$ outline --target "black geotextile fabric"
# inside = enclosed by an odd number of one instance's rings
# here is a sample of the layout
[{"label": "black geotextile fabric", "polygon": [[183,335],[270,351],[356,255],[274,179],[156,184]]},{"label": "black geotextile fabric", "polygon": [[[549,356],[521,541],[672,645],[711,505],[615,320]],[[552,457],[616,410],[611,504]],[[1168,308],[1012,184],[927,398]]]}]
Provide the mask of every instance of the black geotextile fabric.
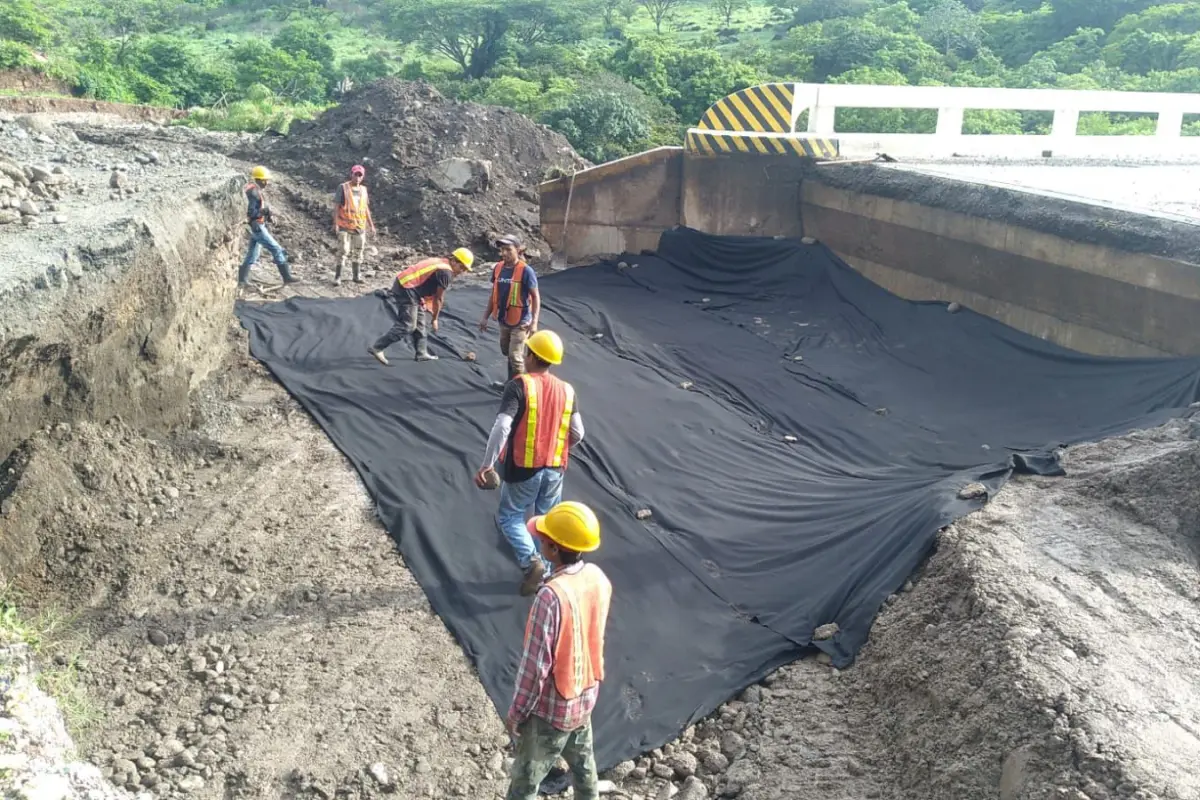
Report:
[{"label": "black geotextile fabric", "polygon": [[[564,495],[593,505],[603,524],[603,547],[593,558],[609,573],[615,588],[606,654],[608,674],[595,715],[600,768],[660,745],[742,689],[803,652],[817,626],[836,621],[841,633],[816,645],[845,666],[865,641],[874,614],[926,555],[939,528],[980,505],[955,496],[971,480],[997,490],[1013,469],[1061,475],[1054,449],[1162,422],[1200,398],[1200,359],[1119,359],[1082,356],[966,310],[951,315],[944,303],[904,301],[866,280],[824,247],[791,240],[716,237],[678,228],[663,235],[657,256],[625,256],[629,269],[610,263],[541,276],[544,326],[564,336],[567,360],[557,372],[578,390],[587,438],[573,453]],[[463,646],[501,714],[509,705],[529,600],[516,596],[517,568],[492,519],[498,493],[478,491],[472,483],[500,397],[488,384],[504,375],[495,327],[485,336],[475,328],[485,300],[483,289],[452,289],[433,348],[440,362],[415,364],[408,343],[392,346],[392,367],[378,365],[366,348],[393,321],[380,297],[295,300],[237,309],[257,356],[310,412],[355,465],[431,604]],[[634,518],[641,507],[654,512],[647,522]],[[469,350],[479,354],[476,364],[459,359]]]}]

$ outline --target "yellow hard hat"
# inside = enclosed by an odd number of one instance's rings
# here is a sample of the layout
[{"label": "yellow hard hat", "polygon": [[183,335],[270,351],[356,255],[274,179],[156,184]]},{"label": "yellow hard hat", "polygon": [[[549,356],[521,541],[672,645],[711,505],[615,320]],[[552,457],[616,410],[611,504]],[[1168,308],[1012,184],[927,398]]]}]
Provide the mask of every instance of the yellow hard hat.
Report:
[{"label": "yellow hard hat", "polygon": [[576,552],[591,552],[597,550],[600,544],[600,524],[594,512],[585,504],[574,501],[564,501],[555,506],[545,515],[532,518],[528,524],[531,529],[542,534],[564,549]]},{"label": "yellow hard hat", "polygon": [[254,167],[251,171],[251,177],[255,180],[269,180],[270,176],[269,171],[263,166],[259,165]]},{"label": "yellow hard hat", "polygon": [[562,360],[564,347],[561,338],[554,332],[547,330],[540,330],[527,339],[526,346],[544,362],[554,365],[561,364]]},{"label": "yellow hard hat", "polygon": [[474,254],[467,248],[461,247],[453,251],[452,256],[462,264],[467,271],[471,271],[474,260]]}]

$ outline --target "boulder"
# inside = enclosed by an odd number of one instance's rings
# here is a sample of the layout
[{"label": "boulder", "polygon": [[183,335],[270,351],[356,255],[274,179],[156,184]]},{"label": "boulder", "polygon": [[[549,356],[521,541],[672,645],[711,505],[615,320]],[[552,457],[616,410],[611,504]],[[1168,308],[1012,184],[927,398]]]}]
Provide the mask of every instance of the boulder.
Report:
[{"label": "boulder", "polygon": [[447,158],[437,163],[431,173],[430,178],[435,187],[444,192],[478,193],[486,191],[491,181],[491,162],[486,160],[460,158]]},{"label": "boulder", "polygon": [[25,174],[21,167],[7,160],[0,159],[0,172],[13,181],[16,186],[28,186],[30,182],[29,178]]},{"label": "boulder", "polygon": [[19,212],[24,215],[33,216],[39,215],[41,212],[40,208],[31,200],[27,199],[22,201],[19,207]]},{"label": "boulder", "polygon": [[22,218],[20,212],[15,209],[9,208],[2,208],[0,211],[0,225],[4,225],[13,223],[18,221]]}]

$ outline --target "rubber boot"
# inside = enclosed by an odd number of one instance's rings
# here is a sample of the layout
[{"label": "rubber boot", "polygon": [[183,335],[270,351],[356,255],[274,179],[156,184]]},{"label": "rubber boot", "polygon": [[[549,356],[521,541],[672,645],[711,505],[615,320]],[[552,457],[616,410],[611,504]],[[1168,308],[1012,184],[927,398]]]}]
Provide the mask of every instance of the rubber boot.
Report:
[{"label": "rubber boot", "polygon": [[429,353],[428,348],[427,338],[415,332],[413,334],[413,343],[415,351],[415,360],[419,362],[437,360],[438,356]]},{"label": "rubber boot", "polygon": [[333,286],[339,286],[343,283],[341,277],[343,269],[343,263],[339,261],[335,269],[335,274],[333,282]]},{"label": "rubber boot", "polygon": [[353,263],[353,282],[360,284],[364,282],[360,274],[361,268],[361,263],[357,261]]},{"label": "rubber boot", "polygon": [[383,351],[373,345],[368,348],[368,352],[382,364],[386,366],[390,364]]}]

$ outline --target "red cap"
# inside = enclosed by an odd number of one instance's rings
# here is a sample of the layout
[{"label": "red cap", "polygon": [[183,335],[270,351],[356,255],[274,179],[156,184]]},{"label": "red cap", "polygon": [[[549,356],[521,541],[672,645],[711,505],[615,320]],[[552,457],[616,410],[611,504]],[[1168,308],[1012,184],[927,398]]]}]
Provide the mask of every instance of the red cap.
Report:
[{"label": "red cap", "polygon": [[539,516],[535,516],[527,522],[527,529],[531,536],[536,538],[540,533],[536,525],[545,518],[543,514]]},{"label": "red cap", "polygon": [[354,165],[351,169],[351,174],[365,174],[365,168],[361,165]]}]

